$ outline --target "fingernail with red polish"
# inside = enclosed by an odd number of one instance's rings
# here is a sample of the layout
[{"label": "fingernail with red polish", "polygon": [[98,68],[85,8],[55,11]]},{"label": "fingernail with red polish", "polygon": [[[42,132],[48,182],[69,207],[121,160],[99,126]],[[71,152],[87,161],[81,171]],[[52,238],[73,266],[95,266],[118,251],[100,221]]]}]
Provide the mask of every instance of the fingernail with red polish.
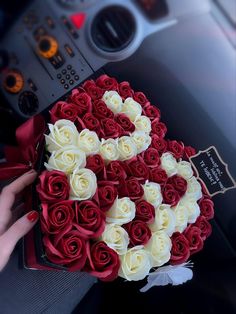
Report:
[{"label": "fingernail with red polish", "polygon": [[38,219],[39,215],[37,211],[30,211],[32,212],[28,213],[27,218],[30,222],[34,222]]}]

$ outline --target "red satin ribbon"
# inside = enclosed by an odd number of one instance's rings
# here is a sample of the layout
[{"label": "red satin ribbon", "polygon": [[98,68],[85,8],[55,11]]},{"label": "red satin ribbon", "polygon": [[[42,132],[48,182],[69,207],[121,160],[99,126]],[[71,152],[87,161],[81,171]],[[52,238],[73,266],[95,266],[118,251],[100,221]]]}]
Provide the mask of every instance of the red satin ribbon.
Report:
[{"label": "red satin ribbon", "polygon": [[16,132],[17,147],[13,147],[9,146],[5,148],[5,155],[7,162],[0,164],[0,180],[7,180],[12,178],[23,174],[34,167],[38,159],[38,149],[44,138],[44,134],[46,130],[46,124],[44,119],[42,115],[37,115],[28,120],[17,129]]}]

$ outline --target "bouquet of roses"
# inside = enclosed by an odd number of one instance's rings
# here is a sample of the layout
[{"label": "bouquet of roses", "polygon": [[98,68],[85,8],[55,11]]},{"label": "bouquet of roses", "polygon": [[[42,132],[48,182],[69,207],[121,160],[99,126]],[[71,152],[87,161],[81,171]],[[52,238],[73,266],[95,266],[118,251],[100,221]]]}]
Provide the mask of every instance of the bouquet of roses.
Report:
[{"label": "bouquet of roses", "polygon": [[179,141],[166,139],[167,126],[160,120],[160,110],[150,102],[142,92],[134,92],[128,82],[119,83],[113,78],[103,75],[95,81],[89,79],[81,87],[73,90],[66,101],[58,101],[50,111],[51,119],[45,139],[46,147],[45,162],[37,184],[37,191],[40,201],[40,223],[42,238],[46,259],[56,265],[64,266],[70,271],[85,271],[105,281],[111,281],[119,276],[131,281],[141,280],[163,265],[181,265],[187,261],[191,255],[201,250],[204,242],[211,232],[211,226],[208,221],[214,216],[213,202],[195,176],[188,158],[195,154],[195,150]]}]

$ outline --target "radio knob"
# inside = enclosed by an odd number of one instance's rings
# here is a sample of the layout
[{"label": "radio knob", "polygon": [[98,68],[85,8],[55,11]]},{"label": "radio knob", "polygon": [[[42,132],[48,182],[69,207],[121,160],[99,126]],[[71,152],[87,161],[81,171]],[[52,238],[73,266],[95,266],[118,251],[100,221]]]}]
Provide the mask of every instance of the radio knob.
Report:
[{"label": "radio knob", "polygon": [[20,92],[23,88],[24,84],[24,80],[22,75],[19,71],[15,70],[10,70],[6,75],[3,83],[5,90],[9,92],[9,93],[16,94]]},{"label": "radio knob", "polygon": [[53,37],[49,36],[42,36],[39,41],[38,46],[38,50],[40,55],[45,58],[48,59],[52,58],[57,53],[58,49],[58,42]]}]

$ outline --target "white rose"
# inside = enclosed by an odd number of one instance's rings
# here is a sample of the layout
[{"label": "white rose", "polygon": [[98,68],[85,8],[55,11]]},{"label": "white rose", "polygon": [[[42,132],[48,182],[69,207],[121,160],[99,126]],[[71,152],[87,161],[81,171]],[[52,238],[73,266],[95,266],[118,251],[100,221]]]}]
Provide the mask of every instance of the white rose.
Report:
[{"label": "white rose", "polygon": [[74,146],[65,146],[63,148],[53,152],[52,153],[47,163],[44,164],[48,171],[49,170],[53,170],[53,169],[62,171],[68,174],[73,172],[76,168],[84,168],[86,165],[86,157],[85,153],[81,150]]},{"label": "white rose", "polygon": [[168,176],[171,176],[177,173],[177,162],[173,155],[172,154],[167,152],[167,153],[162,154],[161,158],[161,168],[165,170]]},{"label": "white rose", "polygon": [[136,128],[136,130],[140,131],[144,131],[144,132],[149,134],[151,131],[151,123],[150,119],[146,116],[141,115],[141,116],[136,118],[134,122],[134,124]]},{"label": "white rose", "polygon": [[49,135],[45,135],[46,145],[47,150],[51,153],[65,146],[72,145],[76,145],[78,140],[78,136],[79,134],[74,124],[69,120],[62,119],[57,121],[56,122],[53,126],[53,124],[48,124],[50,132],[50,134]]},{"label": "white rose", "polygon": [[155,218],[154,223],[149,225],[150,229],[154,232],[159,231],[164,231],[170,236],[172,235],[175,230],[175,222],[176,224],[175,216],[169,205],[163,204],[162,203],[155,211]]},{"label": "white rose", "polygon": [[127,136],[123,136],[118,139],[118,144],[119,160],[121,160],[121,161],[130,159],[135,156],[137,155],[137,148],[135,143],[131,137]]},{"label": "white rose", "polygon": [[106,214],[106,221],[109,223],[114,223],[120,225],[122,225],[131,221],[134,219],[135,215],[136,208],[135,207],[135,203],[131,201],[128,197],[125,197],[118,199],[118,197],[112,206]]},{"label": "white rose", "polygon": [[143,131],[134,131],[131,135],[131,137],[133,140],[137,148],[137,154],[138,154],[144,151],[148,148],[151,143],[151,138],[148,134]]},{"label": "white rose", "polygon": [[119,159],[118,144],[117,140],[113,139],[109,138],[111,139],[104,140],[106,139],[102,139],[100,147],[100,153],[103,159],[107,162],[114,160],[118,160]]},{"label": "white rose", "polygon": [[137,117],[141,116],[142,112],[142,108],[141,105],[132,98],[131,97],[127,97],[123,105],[122,112],[126,114],[130,119],[133,123]]},{"label": "white rose", "polygon": [[88,130],[89,129],[85,129],[79,134],[78,143],[78,147],[85,152],[86,156],[95,154],[99,152],[100,144],[100,142],[96,132]]},{"label": "white rose", "polygon": [[165,232],[161,231],[156,231],[158,232],[153,233],[151,238],[148,243],[145,247],[148,252],[150,252],[150,253],[152,260],[152,267],[157,267],[161,266],[169,261],[171,255],[170,253],[172,245],[171,239],[170,238]]},{"label": "white rose", "polygon": [[175,216],[176,220],[175,231],[178,232],[182,233],[186,228],[188,223],[188,211],[186,207],[180,204],[177,205],[177,206],[173,208],[173,209]]},{"label": "white rose", "polygon": [[143,185],[144,193],[144,199],[151,204],[156,208],[162,203],[163,197],[162,199],[161,189],[160,185],[157,183],[151,182],[147,182]]},{"label": "white rose", "polygon": [[202,196],[202,190],[201,185],[194,176],[188,180],[187,181],[187,185],[186,196],[194,198],[196,201],[200,199]]},{"label": "white rose", "polygon": [[117,113],[121,112],[123,104],[121,96],[115,91],[106,91],[103,96],[103,100],[107,106],[113,113]]},{"label": "white rose", "polygon": [[190,163],[186,161],[180,161],[179,163],[178,161],[177,168],[177,173],[185,179],[187,180],[191,178],[193,175],[193,171]]},{"label": "white rose", "polygon": [[125,229],[120,226],[121,225],[111,224],[106,224],[105,229],[102,235],[102,241],[103,241],[111,248],[117,252],[117,254],[122,255],[126,253],[127,251],[128,246],[129,242],[129,238],[128,234]]},{"label": "white rose", "polygon": [[195,223],[196,220],[200,214],[200,208],[197,202],[194,198],[188,197],[186,194],[181,200],[179,204],[181,206],[186,208],[188,215],[188,223]]},{"label": "white rose", "polygon": [[151,263],[151,258],[150,253],[145,250],[142,246],[137,246],[128,250],[126,254],[120,256],[121,260],[121,266],[119,272],[119,276],[129,281],[136,281],[144,279],[149,273],[150,270],[152,266]]},{"label": "white rose", "polygon": [[70,187],[71,187],[70,194],[70,199],[79,200],[86,200],[92,198],[96,191],[97,187],[97,180],[96,176],[90,169],[84,168],[82,169],[78,169],[73,172],[69,177]]}]

